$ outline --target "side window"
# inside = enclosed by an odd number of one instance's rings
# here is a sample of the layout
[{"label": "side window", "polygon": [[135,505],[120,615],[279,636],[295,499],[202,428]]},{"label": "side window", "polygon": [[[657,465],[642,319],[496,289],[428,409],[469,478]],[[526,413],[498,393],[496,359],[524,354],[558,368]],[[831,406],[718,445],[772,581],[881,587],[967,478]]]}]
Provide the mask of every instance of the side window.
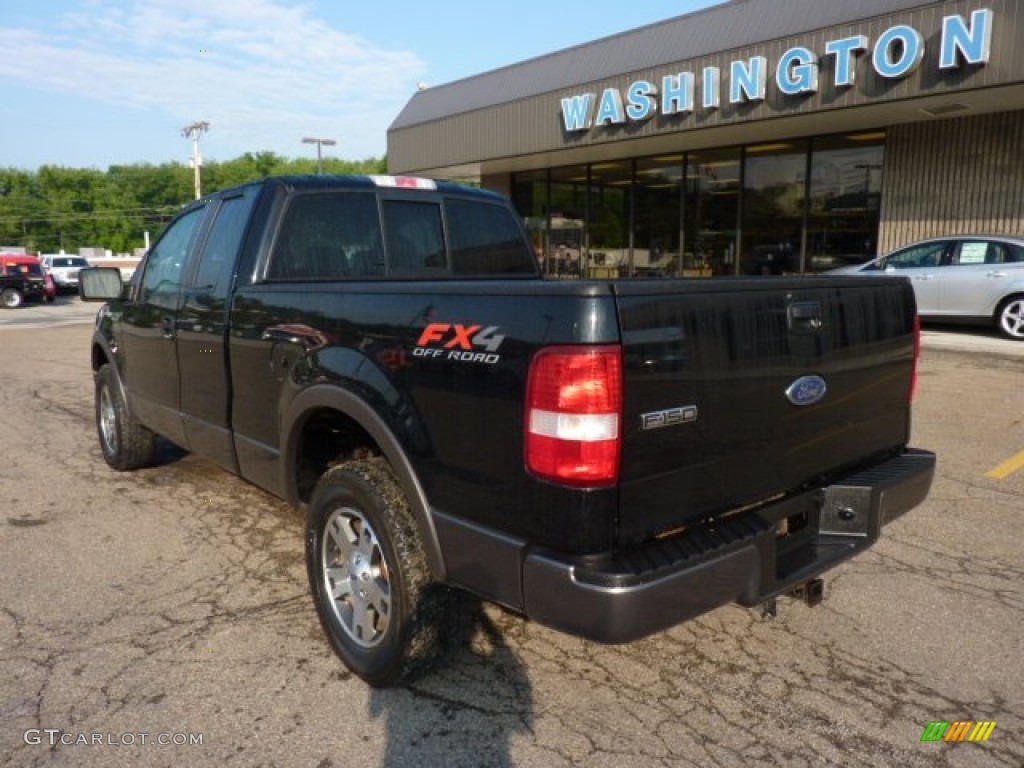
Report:
[{"label": "side window", "polygon": [[896,269],[925,268],[937,267],[941,265],[943,255],[947,248],[947,242],[930,243],[901,250],[889,256],[886,260],[886,268],[892,267]]},{"label": "side window", "polygon": [[440,206],[434,203],[388,200],[383,203],[384,226],[388,253],[389,274],[401,277],[434,276],[447,269]]},{"label": "side window", "polygon": [[458,275],[492,275],[531,274],[535,272],[534,261],[522,232],[510,211],[502,206],[490,203],[452,198],[445,201],[445,208],[448,222],[453,272]]},{"label": "side window", "polygon": [[988,243],[984,241],[965,241],[960,243],[956,263],[960,265],[974,265],[986,263],[987,257],[990,247]]},{"label": "side window", "polygon": [[174,306],[182,283],[184,268],[206,208],[197,208],[185,214],[173,222],[153,247],[147,258],[145,273],[142,278],[141,297],[142,302]]},{"label": "side window", "polygon": [[375,192],[357,191],[332,191],[296,195],[288,204],[273,249],[267,275],[268,280],[352,279],[379,277],[384,275],[383,247]]},{"label": "side window", "polygon": [[1009,243],[997,242],[988,242],[984,263],[989,265],[998,264],[1012,263],[1016,261],[1024,261],[1024,256],[1021,255],[1021,249]]},{"label": "side window", "polygon": [[232,268],[235,263],[255,197],[251,195],[227,198],[222,201],[203,249],[194,281],[194,289],[201,291],[207,291],[218,297],[226,297],[228,291]]}]

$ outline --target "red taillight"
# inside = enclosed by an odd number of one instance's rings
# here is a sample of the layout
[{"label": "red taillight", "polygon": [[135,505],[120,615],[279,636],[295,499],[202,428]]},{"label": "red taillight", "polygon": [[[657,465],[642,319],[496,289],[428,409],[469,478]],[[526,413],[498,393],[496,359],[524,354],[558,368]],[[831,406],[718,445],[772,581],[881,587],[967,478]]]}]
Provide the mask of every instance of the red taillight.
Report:
[{"label": "red taillight", "polygon": [[594,346],[590,347],[551,347],[541,350],[532,361],[527,384],[525,454],[527,468],[540,477],[572,486],[589,487],[614,485],[618,480],[621,437],[622,381],[621,347],[616,346]]},{"label": "red taillight", "polygon": [[913,402],[916,397],[918,386],[918,374],[921,345],[921,327],[920,316],[915,314],[914,325],[914,357],[911,384],[909,396],[910,402]]}]

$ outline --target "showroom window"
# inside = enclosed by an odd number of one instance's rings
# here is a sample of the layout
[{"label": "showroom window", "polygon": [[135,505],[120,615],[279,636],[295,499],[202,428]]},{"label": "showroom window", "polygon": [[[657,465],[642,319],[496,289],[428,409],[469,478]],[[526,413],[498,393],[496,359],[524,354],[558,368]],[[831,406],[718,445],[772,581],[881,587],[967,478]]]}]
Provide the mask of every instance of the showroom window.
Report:
[{"label": "showroom window", "polygon": [[884,133],[876,132],[817,138],[812,141],[806,271],[819,272],[849,264],[861,263],[876,255],[880,220],[884,141]]},{"label": "showroom window", "polygon": [[555,168],[518,174],[512,179],[513,201],[525,219],[544,275],[554,278],[593,278],[794,274],[825,271],[845,264],[862,262],[875,255],[880,217],[885,132],[869,132],[690,152]]}]

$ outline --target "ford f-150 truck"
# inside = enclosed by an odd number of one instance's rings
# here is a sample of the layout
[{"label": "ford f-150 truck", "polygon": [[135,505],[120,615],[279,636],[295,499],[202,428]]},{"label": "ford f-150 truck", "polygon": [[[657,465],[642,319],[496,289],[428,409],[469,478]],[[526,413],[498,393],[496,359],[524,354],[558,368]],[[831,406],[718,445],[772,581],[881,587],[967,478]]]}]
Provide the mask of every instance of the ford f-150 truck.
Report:
[{"label": "ford f-150 truck", "polygon": [[457,587],[552,627],[605,643],[629,642],[733,601],[753,607],[820,581],[820,574],[875,543],[882,527],[924,500],[933,478],[935,455],[908,447],[918,348],[914,298],[909,282],[887,278],[784,277],[592,281],[543,280],[520,219],[503,196],[452,184],[404,177],[271,178],[196,200],[168,224],[127,287],[114,270],[83,270],[82,295],[109,302],[98,311],[91,351],[99,442],[108,465],[122,471],[148,464],[157,434],[306,509],[306,557],[313,600],[330,643],[347,666],[371,685],[391,685],[433,656]]}]

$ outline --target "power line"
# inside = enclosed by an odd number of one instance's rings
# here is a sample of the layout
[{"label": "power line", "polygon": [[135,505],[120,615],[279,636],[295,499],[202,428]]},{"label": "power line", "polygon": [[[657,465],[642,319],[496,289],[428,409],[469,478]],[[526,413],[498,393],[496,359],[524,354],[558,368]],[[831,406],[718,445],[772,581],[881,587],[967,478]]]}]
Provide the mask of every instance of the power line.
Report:
[{"label": "power line", "polygon": [[0,224],[24,223],[25,224],[74,222],[80,220],[121,218],[126,219],[146,219],[169,218],[180,209],[176,208],[166,209],[154,208],[148,209],[100,210],[96,211],[72,212],[39,216],[12,214],[0,214]]}]

